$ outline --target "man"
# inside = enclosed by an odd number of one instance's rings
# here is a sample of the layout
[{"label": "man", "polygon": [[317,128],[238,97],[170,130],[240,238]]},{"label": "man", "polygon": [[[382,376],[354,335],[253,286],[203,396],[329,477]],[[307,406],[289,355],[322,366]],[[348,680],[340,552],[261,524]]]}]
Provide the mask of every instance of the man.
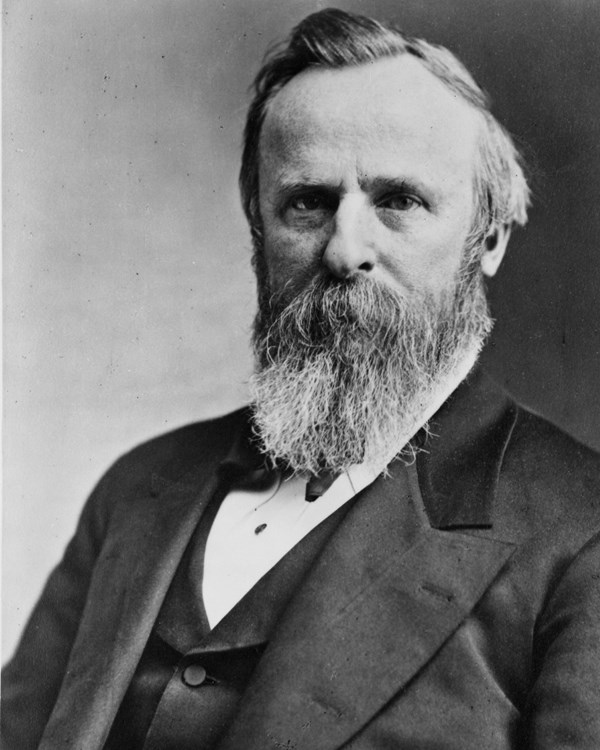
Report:
[{"label": "man", "polygon": [[294,30],[287,45],[270,56],[258,76],[246,128],[240,187],[255,246],[259,301],[254,338],[257,365],[251,407],[223,418],[183,428],[135,449],[108,471],[89,500],[65,556],[48,583],[5,678],[5,748],[218,748],[225,750],[372,748],[597,748],[600,744],[599,458],[554,427],[518,406],[480,371],[474,362],[491,328],[483,284],[502,261],[512,226],[525,223],[528,191],[516,150],[470,75],[449,52],[366,18],[328,9],[310,16]]}]

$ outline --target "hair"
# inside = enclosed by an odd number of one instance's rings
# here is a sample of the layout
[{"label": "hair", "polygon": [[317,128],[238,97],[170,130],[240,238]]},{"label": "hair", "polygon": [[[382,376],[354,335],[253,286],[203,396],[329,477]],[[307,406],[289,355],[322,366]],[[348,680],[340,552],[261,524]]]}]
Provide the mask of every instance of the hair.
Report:
[{"label": "hair", "polygon": [[262,246],[262,223],[259,206],[259,178],[260,134],[269,104],[280,90],[297,75],[310,68],[339,68],[359,65],[406,54],[414,56],[452,92],[460,96],[480,113],[483,123],[475,175],[476,207],[469,243],[480,243],[494,225],[525,225],[530,196],[521,157],[509,134],[490,112],[491,101],[461,62],[446,48],[406,35],[396,26],[333,8],[329,8],[308,16],[293,29],[288,39],[268,52],[253,85],[254,95],[246,120],[240,182],[243,209],[249,222],[255,248]]}]

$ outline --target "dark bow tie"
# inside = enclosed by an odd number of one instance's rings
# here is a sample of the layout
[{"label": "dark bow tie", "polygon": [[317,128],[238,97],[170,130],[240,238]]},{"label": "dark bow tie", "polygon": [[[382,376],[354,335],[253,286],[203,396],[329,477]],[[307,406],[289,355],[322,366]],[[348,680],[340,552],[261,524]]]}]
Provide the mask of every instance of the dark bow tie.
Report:
[{"label": "dark bow tie", "polygon": [[332,471],[323,471],[317,475],[311,475],[306,485],[305,498],[306,502],[313,502],[319,498],[328,490],[339,474]]},{"label": "dark bow tie", "polygon": [[[230,477],[231,487],[237,489],[259,491],[268,488],[273,482],[275,477],[280,470],[274,469],[267,467],[259,467],[261,468],[242,471],[236,474],[234,471]],[[307,482],[305,492],[305,502],[313,502],[319,498],[328,490],[339,474],[326,471],[328,472],[322,472],[318,475],[311,475]]]},{"label": "dark bow tie", "polygon": [[[252,490],[259,491],[268,487],[273,483],[275,476],[289,476],[289,470],[284,466],[274,466],[269,463],[247,436],[242,436],[233,447],[229,454],[221,464],[220,469],[221,475],[231,489]],[[323,469],[318,475],[310,475],[305,489],[305,501],[313,502],[324,494],[340,474]]]}]

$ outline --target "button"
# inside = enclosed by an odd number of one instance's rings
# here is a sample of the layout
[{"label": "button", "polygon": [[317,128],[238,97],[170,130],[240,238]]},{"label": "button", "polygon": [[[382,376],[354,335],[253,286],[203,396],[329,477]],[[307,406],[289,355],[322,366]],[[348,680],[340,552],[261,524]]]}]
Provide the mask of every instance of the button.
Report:
[{"label": "button", "polygon": [[264,523],[256,527],[254,531],[255,534],[258,535],[264,531],[267,527],[267,525],[268,524]]},{"label": "button", "polygon": [[201,685],[205,682],[207,676],[206,671],[200,664],[191,664],[184,669],[182,675],[182,679],[185,684],[191,687],[197,687]]}]

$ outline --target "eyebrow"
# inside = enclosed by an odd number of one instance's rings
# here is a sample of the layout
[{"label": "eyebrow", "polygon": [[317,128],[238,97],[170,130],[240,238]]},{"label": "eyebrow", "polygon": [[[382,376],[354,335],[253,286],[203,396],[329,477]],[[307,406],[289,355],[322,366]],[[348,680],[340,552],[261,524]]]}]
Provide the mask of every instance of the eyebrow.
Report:
[{"label": "eyebrow", "polygon": [[[413,192],[429,200],[435,200],[437,193],[434,187],[427,185],[420,180],[410,176],[403,177],[380,176],[372,178],[359,178],[359,185],[360,189],[370,194],[401,193]],[[342,183],[330,183],[322,180],[306,177],[305,179],[283,180],[278,185],[277,192],[284,198],[304,190],[319,190],[325,193],[338,194],[342,189]]]},{"label": "eyebrow", "polygon": [[286,181],[288,180],[280,180],[277,187],[278,192],[285,196],[304,190],[321,190],[325,192],[337,192],[341,190],[341,183],[333,184],[317,179],[308,178]]},{"label": "eyebrow", "polygon": [[370,179],[363,178],[359,178],[359,187],[366,192],[371,193],[383,194],[390,193],[405,193],[414,192],[425,199],[434,200],[436,196],[435,188],[427,185],[420,180],[410,177],[387,177],[383,176]]}]

